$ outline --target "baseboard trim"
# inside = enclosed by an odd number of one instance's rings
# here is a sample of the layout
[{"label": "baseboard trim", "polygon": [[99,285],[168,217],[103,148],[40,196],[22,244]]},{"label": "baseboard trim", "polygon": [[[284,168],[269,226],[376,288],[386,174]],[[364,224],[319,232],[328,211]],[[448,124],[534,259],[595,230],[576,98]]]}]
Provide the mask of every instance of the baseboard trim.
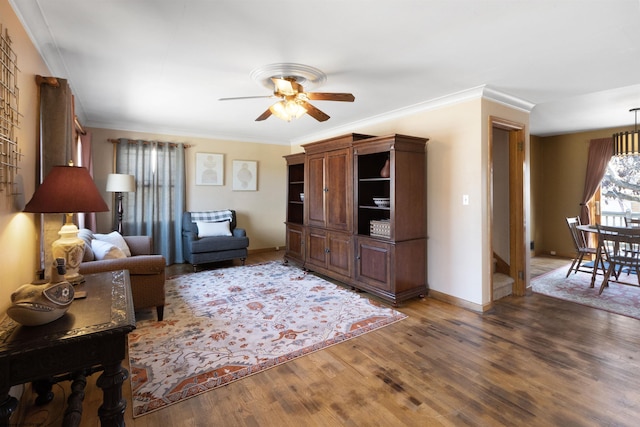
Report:
[{"label": "baseboard trim", "polygon": [[[248,254],[256,254],[268,252],[284,252],[283,249],[279,249],[275,247],[269,247],[267,248],[253,249],[249,249],[248,252]],[[282,248],[284,247],[280,247],[278,248]]]},{"label": "baseboard trim", "polygon": [[434,299],[459,307],[472,311],[481,313],[485,313],[493,308],[493,302],[483,305],[475,304],[463,299],[430,289],[428,290],[428,296]]}]

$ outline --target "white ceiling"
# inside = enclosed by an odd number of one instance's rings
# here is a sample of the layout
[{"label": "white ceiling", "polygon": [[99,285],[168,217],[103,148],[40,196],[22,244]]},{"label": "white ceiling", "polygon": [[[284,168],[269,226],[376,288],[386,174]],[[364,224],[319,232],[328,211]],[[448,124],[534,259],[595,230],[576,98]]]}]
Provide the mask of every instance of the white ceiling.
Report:
[{"label": "white ceiling", "polygon": [[[68,78],[76,98],[77,113],[85,126],[178,135],[280,143],[303,142],[339,132],[352,132],[355,127],[407,111],[432,107],[443,100],[483,92],[526,109],[531,107],[530,133],[543,136],[586,130],[633,125],[635,117],[628,110],[640,105],[640,0],[349,0],[9,0],[55,77]],[[315,91],[354,93],[355,103],[313,101],[314,105],[332,117],[322,124],[307,115],[289,123],[273,117],[259,123],[254,120],[275,101],[271,99],[217,101],[223,97],[269,95],[270,91],[249,77],[253,70],[271,63],[305,63],[326,73],[327,81]]]}]

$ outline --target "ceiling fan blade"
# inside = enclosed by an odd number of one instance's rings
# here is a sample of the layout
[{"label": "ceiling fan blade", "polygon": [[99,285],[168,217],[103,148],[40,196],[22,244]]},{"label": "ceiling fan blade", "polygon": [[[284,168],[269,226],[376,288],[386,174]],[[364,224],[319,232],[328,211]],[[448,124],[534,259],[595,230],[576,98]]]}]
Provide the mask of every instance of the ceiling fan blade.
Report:
[{"label": "ceiling fan blade", "polygon": [[270,95],[266,96],[256,96],[238,97],[220,98],[217,100],[221,101],[234,100],[251,99],[268,98],[274,98],[274,96],[273,95]]},{"label": "ceiling fan blade", "polygon": [[352,94],[348,93],[328,93],[314,92],[310,92],[306,94],[309,100],[323,100],[334,101],[353,102],[355,98]]},{"label": "ceiling fan blade", "polygon": [[325,113],[318,109],[312,105],[306,102],[305,102],[301,104],[307,111],[307,115],[308,114],[317,120],[321,122],[328,120],[330,117]]},{"label": "ceiling fan blade", "polygon": [[270,109],[267,109],[266,111],[262,113],[259,117],[254,120],[256,121],[262,121],[268,118],[272,115],[272,113]]}]

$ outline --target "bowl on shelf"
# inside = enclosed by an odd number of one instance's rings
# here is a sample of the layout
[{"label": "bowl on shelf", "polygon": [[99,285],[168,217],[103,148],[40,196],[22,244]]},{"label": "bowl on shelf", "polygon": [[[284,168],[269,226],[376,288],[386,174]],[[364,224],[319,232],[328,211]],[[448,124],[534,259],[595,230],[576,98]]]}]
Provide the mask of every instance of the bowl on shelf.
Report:
[{"label": "bowl on shelf", "polygon": [[375,197],[373,198],[374,204],[378,207],[390,207],[390,198],[382,198]]},{"label": "bowl on shelf", "polygon": [[300,193],[299,195],[300,201],[304,201],[304,193]]}]

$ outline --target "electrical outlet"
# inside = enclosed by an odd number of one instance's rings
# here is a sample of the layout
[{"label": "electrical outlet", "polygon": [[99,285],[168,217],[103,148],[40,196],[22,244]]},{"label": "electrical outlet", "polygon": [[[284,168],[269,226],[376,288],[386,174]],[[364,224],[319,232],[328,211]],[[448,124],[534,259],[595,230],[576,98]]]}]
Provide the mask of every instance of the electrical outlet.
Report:
[{"label": "electrical outlet", "polygon": [[466,195],[466,194],[462,196],[462,204],[465,205],[469,205],[469,195]]}]

